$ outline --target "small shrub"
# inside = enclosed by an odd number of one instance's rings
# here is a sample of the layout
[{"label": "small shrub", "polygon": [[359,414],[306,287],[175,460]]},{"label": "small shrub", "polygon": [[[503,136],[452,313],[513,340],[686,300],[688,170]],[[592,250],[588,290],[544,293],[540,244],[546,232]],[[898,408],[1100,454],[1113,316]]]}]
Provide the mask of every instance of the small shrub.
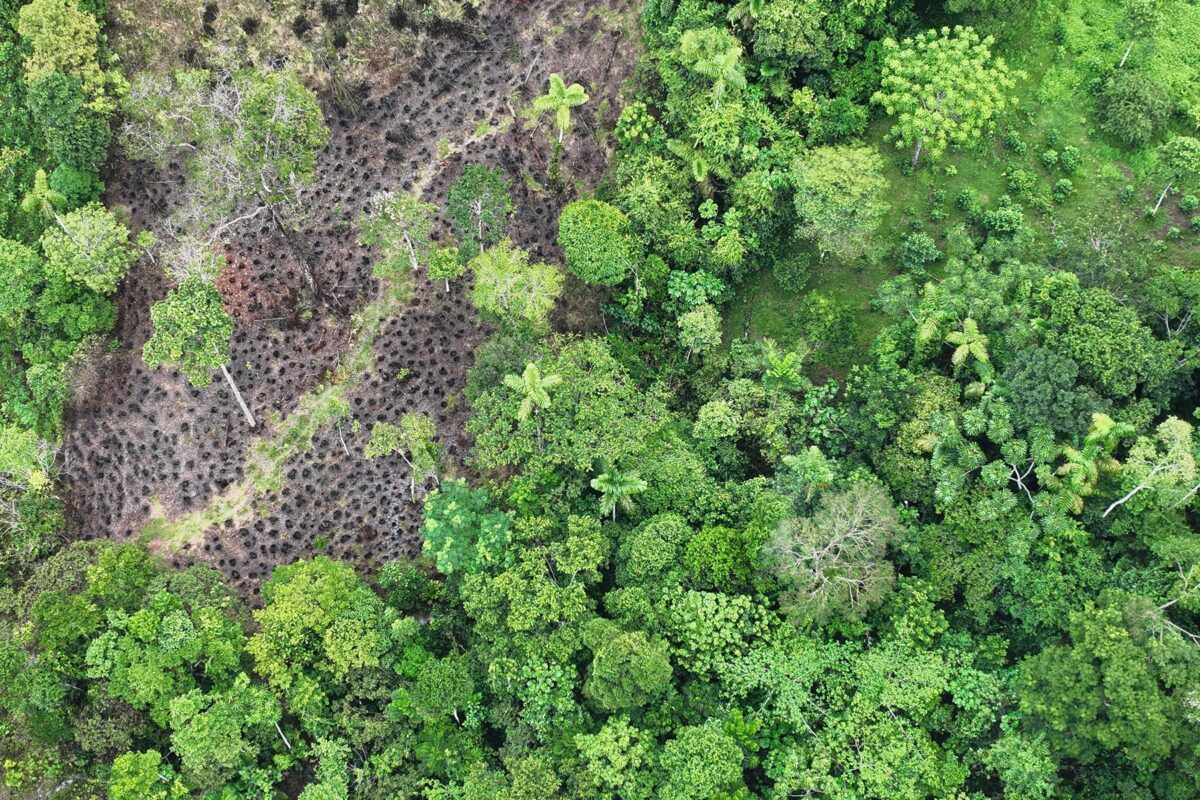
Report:
[{"label": "small shrub", "polygon": [[1030,196],[1036,191],[1037,183],[1037,176],[1021,168],[1009,170],[1008,177],[1007,187],[1009,191],[1022,196]]},{"label": "small shrub", "polygon": [[638,101],[625,106],[620,115],[615,130],[618,141],[625,149],[648,143],[662,132],[657,121],[650,113],[645,103]]},{"label": "small shrub", "polygon": [[947,195],[946,189],[939,188],[934,190],[931,194],[931,199],[934,204],[941,204],[945,202]]},{"label": "small shrub", "polygon": [[947,212],[942,206],[933,206],[930,211],[930,220],[933,222],[941,222],[947,218]]},{"label": "small shrub", "polygon": [[849,98],[839,97],[830,99],[824,99],[819,102],[816,113],[810,123],[809,138],[814,144],[834,144],[854,140],[861,136],[866,128],[868,117],[868,110],[865,106],[857,105]]},{"label": "small shrub", "polygon": [[1055,202],[1061,204],[1065,203],[1073,193],[1073,184],[1071,180],[1065,178],[1057,181],[1054,186],[1053,191],[1053,197]]},{"label": "small shrub", "polygon": [[1072,174],[1078,169],[1081,157],[1081,151],[1077,147],[1070,145],[1066,145],[1059,155],[1058,163],[1063,173]]},{"label": "small shrub", "polygon": [[804,341],[808,342],[815,348],[823,348],[828,358],[835,360],[848,355],[857,336],[858,318],[854,310],[850,305],[819,292],[812,292],[806,296],[801,305],[801,331]]},{"label": "small shrub", "polygon": [[1041,161],[1044,168],[1048,171],[1053,171],[1055,167],[1059,164],[1059,153],[1052,149],[1048,149],[1041,154]]},{"label": "small shrub", "polygon": [[1056,129],[1049,129],[1046,134],[1046,147],[1051,149],[1055,148],[1059,144],[1061,137],[1060,132]]},{"label": "small shrub", "polygon": [[935,241],[929,235],[921,233],[915,233],[907,236],[900,249],[899,258],[901,268],[907,272],[920,275],[925,273],[926,265],[937,261],[943,256]]},{"label": "small shrub", "polygon": [[957,176],[957,170],[956,166],[952,164],[947,164],[944,169],[944,174],[949,177]]},{"label": "small shrub", "polygon": [[1030,199],[1029,203],[1031,208],[1035,211],[1046,216],[1052,214],[1053,210],[1053,205],[1050,199],[1043,195],[1039,195]]},{"label": "small shrub", "polygon": [[1179,207],[1182,212],[1187,213],[1195,211],[1200,205],[1200,199],[1196,195],[1188,194],[1180,198]]},{"label": "small shrub", "polygon": [[1027,151],[1027,144],[1023,141],[1015,130],[1009,130],[1004,137],[1004,142],[1006,147],[1015,154],[1022,155]]},{"label": "small shrub", "polygon": [[956,258],[962,260],[968,258],[976,252],[976,243],[966,225],[960,224],[945,232],[945,242],[947,255],[951,258]]},{"label": "small shrub", "polygon": [[1195,232],[1200,232],[1200,216],[1195,216],[1190,219],[1190,228]]},{"label": "small shrub", "polygon": [[807,253],[800,252],[791,254],[775,259],[772,265],[772,272],[779,284],[786,290],[799,293],[806,287],[811,275],[811,259]]},{"label": "small shrub", "polygon": [[1024,215],[1021,206],[1012,202],[1006,195],[1001,201],[997,209],[988,211],[982,215],[983,226],[988,230],[990,235],[1008,238],[1015,236],[1026,227]]},{"label": "small shrub", "polygon": [[1129,185],[1125,185],[1120,192],[1118,196],[1119,201],[1123,204],[1129,204],[1132,200],[1135,194],[1134,186]]},{"label": "small shrub", "polygon": [[979,193],[972,189],[966,188],[961,191],[956,197],[955,204],[961,210],[969,214],[982,205]]},{"label": "small shrub", "polygon": [[1173,226],[1168,229],[1166,236],[1169,241],[1180,241],[1182,234],[1180,228]]},{"label": "small shrub", "polygon": [[397,561],[386,564],[378,574],[378,582],[385,591],[389,607],[395,608],[403,613],[412,613],[426,608],[439,596],[441,583],[432,580],[428,574],[428,569],[424,564],[405,561]]}]

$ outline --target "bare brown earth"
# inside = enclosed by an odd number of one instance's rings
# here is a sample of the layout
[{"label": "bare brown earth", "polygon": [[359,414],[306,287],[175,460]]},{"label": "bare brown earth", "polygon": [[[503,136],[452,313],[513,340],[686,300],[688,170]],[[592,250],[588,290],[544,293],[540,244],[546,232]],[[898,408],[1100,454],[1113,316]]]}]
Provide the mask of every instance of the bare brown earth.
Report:
[{"label": "bare brown earth", "polygon": [[[636,60],[632,0],[571,0],[526,4],[496,1],[477,19],[425,35],[407,63],[380,73],[355,116],[344,114],[322,97],[331,137],[319,160],[317,185],[306,201],[312,215],[292,241],[313,267],[320,294],[305,306],[304,281],[291,247],[275,234],[247,233],[231,242],[223,288],[235,325],[230,368],[261,424],[253,434],[266,440],[279,433],[303,396],[329,380],[352,346],[352,315],[380,293],[371,275],[373,252],[358,245],[352,222],[376,190],[422,187],[425,199],[443,207],[449,186],[467,162],[499,165],[510,175],[517,210],[509,234],[541,260],[560,260],[554,241],[559,208],[598,181],[607,166],[607,137],[620,107],[619,93]],[[282,464],[282,487],[253,489],[253,511],[213,526],[186,543],[153,540],[162,524],[197,515],[247,480],[252,435],[218,373],[211,387],[196,391],[174,370],[147,371],[139,356],[150,331],[149,308],[169,290],[160,266],[146,259],[131,272],[119,294],[118,353],[106,363],[101,384],[68,413],[64,449],[70,529],[76,537],[128,540],[142,536],[176,565],[204,562],[217,566],[251,601],[274,566],[322,551],[369,568],[416,551],[421,507],[409,499],[407,471],[399,457],[366,462],[361,454],[372,424],[420,410],[435,419],[450,471],[461,471],[470,444],[463,431],[466,413],[461,395],[473,351],[485,336],[461,281],[450,293],[420,276],[402,310],[384,320],[374,343],[374,371],[349,385],[350,415],[318,429],[308,448]],[[551,71],[584,84],[592,99],[578,114],[564,161],[569,188],[547,189],[548,121],[530,129],[524,113]],[[127,209],[136,229],[156,229],[178,200],[171,175],[117,158],[107,178],[109,204]]]}]

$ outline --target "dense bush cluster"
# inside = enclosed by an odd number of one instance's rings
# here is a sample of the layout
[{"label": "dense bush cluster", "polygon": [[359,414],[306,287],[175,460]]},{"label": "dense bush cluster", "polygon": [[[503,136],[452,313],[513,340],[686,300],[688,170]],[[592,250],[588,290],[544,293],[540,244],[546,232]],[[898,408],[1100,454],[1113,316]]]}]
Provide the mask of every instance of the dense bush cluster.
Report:
[{"label": "dense bush cluster", "polygon": [[51,483],[30,478],[51,473],[71,374],[98,349],[99,340],[113,327],[116,314],[111,298],[124,275],[150,239],[132,235],[121,218],[98,203],[104,188],[97,171],[106,158],[117,97],[125,86],[120,73],[111,66],[102,23],[104,3],[78,5],[72,0],[40,0],[0,5],[0,337],[0,445],[8,478],[0,489],[0,502],[6,510],[5,532],[0,539],[0,580],[12,580],[52,547],[62,512]]}]

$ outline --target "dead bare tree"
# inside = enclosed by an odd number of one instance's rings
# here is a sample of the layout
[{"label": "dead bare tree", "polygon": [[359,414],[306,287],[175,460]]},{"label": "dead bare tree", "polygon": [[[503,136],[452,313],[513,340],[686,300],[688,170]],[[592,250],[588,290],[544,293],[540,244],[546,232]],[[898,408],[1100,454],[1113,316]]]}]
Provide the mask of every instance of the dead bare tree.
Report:
[{"label": "dead bare tree", "polygon": [[788,588],[783,601],[803,622],[821,622],[834,617],[857,618],[880,601],[894,582],[893,568],[886,558],[886,549],[901,529],[899,514],[883,488],[876,484],[858,483],[844,491],[826,494],[813,517],[792,517],[780,525],[766,548],[766,553],[775,573]]},{"label": "dead bare tree", "polygon": [[214,71],[181,71],[172,76],[142,74],[136,77],[126,99],[127,119],[120,135],[129,154],[163,166],[178,159],[184,166],[184,202],[165,225],[167,237],[179,242],[192,237],[213,244],[224,241],[235,230],[273,228],[299,264],[309,292],[316,298],[319,290],[308,257],[298,236],[305,210],[305,191],[315,180],[315,154],[329,139],[316,98],[292,73],[221,69]]}]

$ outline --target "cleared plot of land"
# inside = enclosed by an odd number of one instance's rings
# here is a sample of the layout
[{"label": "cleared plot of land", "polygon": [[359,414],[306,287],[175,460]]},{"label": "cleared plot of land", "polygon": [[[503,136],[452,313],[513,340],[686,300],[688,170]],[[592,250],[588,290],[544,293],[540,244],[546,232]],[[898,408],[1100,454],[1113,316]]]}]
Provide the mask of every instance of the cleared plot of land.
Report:
[{"label": "cleared plot of land", "polygon": [[[467,163],[499,164],[511,179],[516,210],[510,236],[540,259],[556,258],[555,225],[560,207],[600,178],[607,164],[607,137],[619,108],[617,94],[636,58],[629,4],[615,0],[603,6],[578,0],[538,7],[495,3],[485,17],[424,36],[404,68],[382,72],[354,116],[323,100],[332,139],[319,158],[317,183],[307,200],[311,215],[293,244],[308,256],[319,289],[315,300],[303,305],[303,279],[290,247],[273,235],[240,237],[228,249],[223,292],[236,323],[230,368],[263,425],[250,432],[220,382],[198,392],[173,371],[149,372],[138,357],[149,332],[149,306],[168,290],[158,266],[143,262],[130,276],[120,298],[120,351],[109,360],[103,382],[69,414],[65,445],[70,483],[67,497],[73,534],[86,537],[145,538],[179,565],[202,560],[219,567],[245,594],[252,595],[274,565],[323,551],[369,566],[410,553],[417,546],[420,509],[409,497],[407,469],[399,457],[367,461],[361,455],[372,424],[419,410],[435,420],[449,469],[460,469],[467,448],[461,392],[474,347],[485,337],[461,283],[450,292],[420,275],[398,301],[371,278],[372,253],[358,244],[353,221],[377,190],[419,188],[427,201],[443,206],[449,185]],[[529,127],[525,110],[553,70],[585,84],[591,97],[563,161],[571,180],[562,193],[543,186],[550,149],[546,127]],[[108,179],[110,203],[128,208],[138,228],[153,228],[174,207],[174,178],[144,165],[118,160]]]}]

